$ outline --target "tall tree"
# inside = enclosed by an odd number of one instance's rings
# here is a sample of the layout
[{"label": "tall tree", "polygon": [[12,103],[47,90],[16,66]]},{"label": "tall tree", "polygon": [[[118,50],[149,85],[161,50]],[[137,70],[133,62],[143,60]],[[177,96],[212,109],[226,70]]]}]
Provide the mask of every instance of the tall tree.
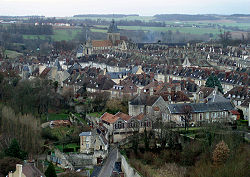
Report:
[{"label": "tall tree", "polygon": [[218,76],[216,76],[213,74],[211,74],[208,78],[205,84],[206,87],[216,88],[214,87],[217,86],[219,91],[222,93],[223,93],[223,89],[221,84],[217,77]]},{"label": "tall tree", "polygon": [[22,150],[21,149],[19,145],[19,144],[16,139],[13,139],[9,147],[5,150],[5,154],[6,156],[18,158],[23,160],[27,157],[27,153]]},{"label": "tall tree", "polygon": [[46,171],[45,172],[45,176],[48,177],[57,177],[55,169],[53,163],[52,165],[51,161]]},{"label": "tall tree", "polygon": [[221,30],[219,35],[220,39],[221,44],[222,42],[223,47],[225,47],[229,45],[231,41],[232,38],[231,33],[232,32],[226,31],[222,32]]}]

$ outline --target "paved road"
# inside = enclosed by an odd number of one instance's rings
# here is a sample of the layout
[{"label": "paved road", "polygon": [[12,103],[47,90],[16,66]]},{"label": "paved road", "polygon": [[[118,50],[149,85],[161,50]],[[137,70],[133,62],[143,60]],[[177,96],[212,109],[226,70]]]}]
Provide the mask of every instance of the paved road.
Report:
[{"label": "paved road", "polygon": [[115,163],[116,162],[118,157],[117,158],[117,153],[118,149],[116,148],[114,148],[109,154],[109,155],[104,164],[102,167],[102,168],[98,176],[99,177],[109,177],[113,174],[112,173]]}]

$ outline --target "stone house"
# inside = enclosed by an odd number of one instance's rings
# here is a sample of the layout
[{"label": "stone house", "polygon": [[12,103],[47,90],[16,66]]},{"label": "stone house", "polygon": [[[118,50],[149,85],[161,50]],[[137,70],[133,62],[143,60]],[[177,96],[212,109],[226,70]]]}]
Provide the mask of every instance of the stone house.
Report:
[{"label": "stone house", "polygon": [[246,87],[238,86],[235,87],[227,92],[225,95],[226,98],[230,98],[234,104],[238,107],[248,98],[250,97],[250,93],[249,91],[250,89]]},{"label": "stone house", "polygon": [[248,98],[239,106],[237,107],[241,110],[242,110],[244,117],[245,120],[248,120],[249,124],[250,127],[250,120],[249,122],[250,118],[250,110],[249,112],[250,108],[250,103],[249,105],[250,101],[250,98]]},{"label": "stone house", "polygon": [[165,121],[172,121],[176,123],[178,125],[184,125],[183,118],[188,115],[189,113],[191,118],[190,123],[207,122],[223,121],[227,121],[229,122],[233,121],[235,117],[230,116],[230,111],[235,110],[234,105],[229,101],[225,102],[217,102],[197,103],[192,103],[186,104],[188,103],[176,104],[169,104],[167,107],[164,118]]},{"label": "stone house", "polygon": [[163,109],[164,109],[165,104],[166,104],[164,100],[161,96],[152,95],[152,93],[150,94],[139,94],[129,101],[129,115],[132,116],[136,116],[140,114],[140,113],[153,115],[156,112],[153,110],[157,110],[159,111]]},{"label": "stone house", "polygon": [[124,80],[119,83],[120,84],[113,85],[113,88],[110,89],[110,94],[111,98],[121,98],[125,97],[126,98],[130,98],[136,95],[138,90],[138,87],[130,80]]},{"label": "stone house", "polygon": [[19,164],[16,164],[16,171],[14,172],[8,172],[10,173],[6,176],[8,177],[45,177],[45,176],[39,169],[34,166],[34,164],[28,164],[28,163],[23,165]]},{"label": "stone house", "polygon": [[90,155],[92,155],[95,160],[94,159],[94,164],[98,164],[102,162],[102,160],[106,158],[108,154],[108,150],[109,144],[107,140],[103,134],[99,129],[95,129],[90,132],[83,132],[79,134],[80,140],[80,153]]},{"label": "stone house", "polygon": [[104,127],[108,130],[106,135],[110,142],[113,143],[119,142],[129,136],[133,135],[134,132],[143,132],[146,127],[147,131],[152,129],[152,123],[153,123],[151,119],[142,114],[140,114],[136,116],[132,116],[119,112],[117,114],[113,115],[106,112],[100,117],[100,121]]},{"label": "stone house", "polygon": [[84,153],[88,154],[90,153],[94,153],[94,151],[108,151],[108,143],[104,136],[103,135],[100,130],[97,129],[97,130],[89,132],[83,132],[79,134],[80,138],[80,153]]}]

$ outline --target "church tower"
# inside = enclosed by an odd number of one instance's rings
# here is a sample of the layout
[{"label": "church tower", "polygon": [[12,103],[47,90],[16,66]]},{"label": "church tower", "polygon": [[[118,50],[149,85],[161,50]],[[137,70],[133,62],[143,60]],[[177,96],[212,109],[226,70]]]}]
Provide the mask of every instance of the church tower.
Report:
[{"label": "church tower", "polygon": [[115,19],[113,19],[109,27],[107,34],[107,40],[108,40],[112,42],[112,44],[115,44],[115,41],[120,40],[120,33],[118,28],[114,20]]}]

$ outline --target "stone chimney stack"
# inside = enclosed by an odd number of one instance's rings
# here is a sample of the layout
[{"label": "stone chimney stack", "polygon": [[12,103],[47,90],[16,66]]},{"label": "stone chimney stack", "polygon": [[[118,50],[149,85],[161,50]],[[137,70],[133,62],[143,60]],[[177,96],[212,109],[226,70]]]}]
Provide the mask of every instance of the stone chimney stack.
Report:
[{"label": "stone chimney stack", "polygon": [[[249,110],[248,113],[248,125],[250,128],[250,112]],[[249,109],[250,111],[250,102],[249,104]]]},{"label": "stone chimney stack", "polygon": [[152,95],[154,94],[153,87],[150,87],[150,96],[154,96]]},{"label": "stone chimney stack", "polygon": [[18,175],[18,177],[21,177],[22,175],[22,165],[20,164],[16,164],[16,171]]}]

